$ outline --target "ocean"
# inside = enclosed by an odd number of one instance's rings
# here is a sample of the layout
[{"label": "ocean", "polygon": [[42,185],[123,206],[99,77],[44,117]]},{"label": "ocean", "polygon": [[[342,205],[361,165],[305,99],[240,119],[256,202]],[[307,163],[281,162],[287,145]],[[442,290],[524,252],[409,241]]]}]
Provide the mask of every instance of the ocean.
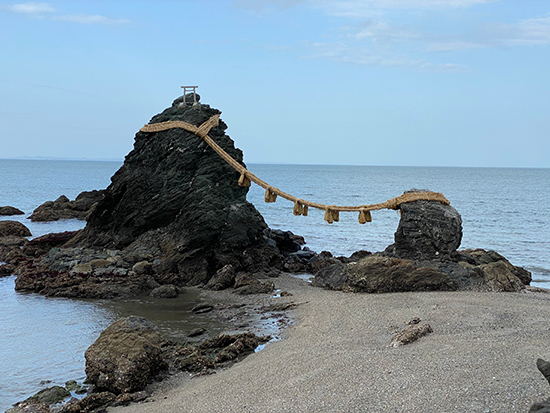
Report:
[{"label": "ocean", "polygon": [[[383,202],[413,188],[442,192],[461,215],[463,220],[463,238],[461,248],[477,248],[492,249],[502,254],[515,265],[522,266],[532,272],[534,286],[550,288],[550,169],[349,166],[303,165],[265,165],[253,164],[248,166],[251,171],[273,186],[304,199],[334,205],[357,205]],[[33,294],[21,294],[13,291],[14,277],[0,278],[0,412],[46,386],[41,381],[62,385],[67,380],[84,378],[84,352],[104,328],[121,315],[127,315],[141,307],[152,307],[155,303],[134,302],[118,307],[106,302],[47,298]],[[121,162],[18,160],[0,160],[0,206],[10,205],[25,211],[26,216],[4,217],[0,219],[16,219],[28,226],[34,237],[48,233],[80,229],[85,223],[74,220],[49,223],[32,223],[27,218],[38,205],[63,195],[73,200],[80,192],[107,187],[114,172],[121,166]],[[349,255],[357,250],[382,251],[391,243],[400,215],[394,211],[383,210],[372,212],[373,222],[361,225],[357,221],[357,213],[340,213],[340,223],[328,224],[323,219],[323,211],[311,210],[307,217],[292,215],[293,204],[281,198],[275,203],[263,203],[264,191],[253,184],[247,197],[259,210],[271,228],[289,230],[304,237],[309,248],[318,252],[327,250],[336,255]],[[162,310],[155,309],[155,323],[166,323],[165,330],[177,335],[178,319],[189,311],[183,301],[177,309],[171,309],[170,323],[162,319]]]}]

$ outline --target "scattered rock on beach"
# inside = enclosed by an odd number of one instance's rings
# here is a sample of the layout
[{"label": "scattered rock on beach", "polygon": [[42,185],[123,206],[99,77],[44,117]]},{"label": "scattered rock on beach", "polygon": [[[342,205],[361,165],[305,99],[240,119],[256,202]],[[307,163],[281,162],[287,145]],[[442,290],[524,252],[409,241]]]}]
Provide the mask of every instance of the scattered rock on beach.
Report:
[{"label": "scattered rock on beach", "polygon": [[167,285],[163,285],[156,288],[151,291],[150,296],[158,298],[176,298],[179,294],[179,288],[174,285],[170,284],[165,284]]},{"label": "scattered rock on beach", "polygon": [[0,216],[8,216],[19,215],[23,215],[26,214],[22,211],[14,207],[10,206],[2,206],[4,207],[0,207]]},{"label": "scattered rock on beach", "polygon": [[87,382],[95,386],[96,391],[107,391],[115,394],[130,393],[145,389],[147,383],[151,380],[161,371],[168,367],[162,358],[160,345],[161,341],[158,329],[154,324],[142,317],[131,316],[117,320],[102,332],[100,336],[85,352]]},{"label": "scattered rock on beach", "polygon": [[390,342],[389,346],[395,348],[409,344],[428,334],[433,332],[433,330],[429,324],[422,322],[418,319],[414,319],[404,328],[393,337]]}]

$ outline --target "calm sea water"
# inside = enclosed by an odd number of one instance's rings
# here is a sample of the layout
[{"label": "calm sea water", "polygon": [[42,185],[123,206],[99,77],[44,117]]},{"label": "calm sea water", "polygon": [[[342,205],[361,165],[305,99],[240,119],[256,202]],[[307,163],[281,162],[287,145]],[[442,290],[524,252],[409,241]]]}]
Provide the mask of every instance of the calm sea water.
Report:
[{"label": "calm sea water", "polygon": [[[550,169],[447,168],[344,166],[249,165],[249,169],[272,185],[301,198],[328,204],[355,205],[383,202],[413,188],[428,189],[443,193],[462,216],[464,233],[462,248],[483,248],[497,250],[516,265],[521,265],[533,273],[534,285],[550,288]],[[56,384],[84,377],[84,351],[107,325],[120,316],[140,312],[162,326],[164,332],[177,336],[178,330],[193,327],[181,324],[190,303],[197,297],[184,298],[169,309],[163,309],[161,304],[143,299],[130,300],[126,303],[116,303],[47,298],[32,294],[20,294],[13,291],[14,277],[0,278],[0,411],[43,388],[39,381],[50,380]],[[35,237],[48,233],[79,229],[84,223],[75,220],[50,223],[31,223],[26,217],[41,203],[65,195],[73,200],[81,191],[105,188],[121,163],[113,162],[0,160],[0,206],[11,205],[26,211],[26,216],[0,218],[19,220],[27,225]],[[380,251],[393,242],[393,236],[399,220],[398,212],[385,210],[373,212],[373,222],[359,226],[356,213],[341,213],[340,222],[330,225],[323,221],[323,211],[311,210],[308,217],[292,215],[292,203],[281,199],[271,204],[263,203],[264,191],[253,185],[247,198],[255,204],[271,227],[292,231],[305,237],[308,247],[316,251],[328,250],[338,255],[348,255],[357,250]]]}]

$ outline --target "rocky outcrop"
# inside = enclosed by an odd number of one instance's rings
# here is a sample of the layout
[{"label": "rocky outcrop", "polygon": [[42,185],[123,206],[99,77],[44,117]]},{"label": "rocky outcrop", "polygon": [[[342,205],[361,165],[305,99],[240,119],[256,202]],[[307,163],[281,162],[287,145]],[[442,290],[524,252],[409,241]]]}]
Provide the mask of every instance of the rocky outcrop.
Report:
[{"label": "rocky outcrop", "polygon": [[71,201],[65,196],[63,195],[54,201],[48,201],[36,208],[29,218],[32,221],[44,222],[55,221],[65,219],[76,219],[85,220],[87,216],[103,195],[103,190],[94,190],[80,193],[75,200]]},{"label": "rocky outcrop", "polygon": [[50,251],[53,248],[62,246],[75,236],[80,231],[67,231],[60,233],[52,233],[41,236],[33,239],[26,243],[23,248],[22,251],[25,255],[33,257],[38,257],[43,255]]},{"label": "rocky outcrop", "polygon": [[136,392],[145,388],[148,382],[154,378],[158,373],[168,367],[162,358],[160,335],[156,326],[142,317],[132,316],[118,320],[101,333],[100,337],[85,351],[86,365],[86,381],[94,386],[95,391],[108,391],[115,394]]},{"label": "rocky outcrop", "polygon": [[8,216],[19,215],[23,215],[26,214],[22,211],[14,207],[10,206],[2,206],[4,207],[0,207],[0,216]]},{"label": "rocky outcrop", "polygon": [[17,221],[3,220],[5,221],[0,221],[0,238],[5,237],[12,236],[23,237],[27,237],[32,235],[29,229],[23,224]]},{"label": "rocky outcrop", "polygon": [[[246,199],[248,188],[237,186],[239,174],[222,159],[197,136],[182,129],[172,129],[155,133],[137,132],[134,148],[126,157],[124,164],[112,178],[112,182],[89,217],[86,228],[71,242],[71,246],[118,249],[137,256],[149,256],[162,259],[156,270],[160,273],[159,282],[180,285],[206,284],[219,269],[230,263],[238,271],[253,272],[273,267],[283,268],[282,255],[277,247],[268,244],[264,231],[267,227],[261,215]],[[198,126],[220,111],[205,105],[184,106],[180,97],[166,110],[152,118],[150,123],[181,120]],[[210,136],[235,159],[242,163],[242,152],[234,147],[233,142],[224,132],[227,127],[221,120],[220,125],[210,130]]]},{"label": "rocky outcrop", "polygon": [[395,242],[382,253],[367,255],[355,262],[347,262],[342,259],[336,260],[327,256],[322,260],[315,256],[310,261],[318,261],[319,270],[315,274],[314,285],[326,288],[357,292],[377,293],[415,291],[460,290],[508,291],[513,292],[519,291],[531,282],[531,274],[522,268],[514,266],[502,256],[494,251],[476,250],[457,251],[462,237],[461,217],[455,209],[435,201],[415,201],[400,205],[401,218],[395,236]]}]

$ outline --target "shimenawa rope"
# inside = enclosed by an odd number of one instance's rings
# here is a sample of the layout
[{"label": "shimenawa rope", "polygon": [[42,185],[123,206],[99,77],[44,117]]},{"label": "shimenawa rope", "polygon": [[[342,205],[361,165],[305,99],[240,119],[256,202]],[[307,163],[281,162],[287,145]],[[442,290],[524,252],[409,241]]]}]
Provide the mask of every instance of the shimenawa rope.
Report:
[{"label": "shimenawa rope", "polygon": [[327,205],[300,199],[268,184],[249,171],[220,147],[208,134],[211,128],[219,125],[219,114],[213,116],[198,127],[183,121],[170,121],[144,125],[139,131],[150,133],[159,132],[175,128],[181,128],[202,138],[214,151],[240,174],[238,186],[250,187],[252,181],[266,190],[265,195],[265,202],[276,202],[277,195],[294,203],[293,214],[307,216],[309,207],[325,210],[324,218],[328,223],[339,222],[339,212],[359,212],[358,220],[360,224],[373,221],[369,211],[385,209],[397,210],[402,203],[420,200],[437,201],[445,205],[451,204],[440,192],[413,192],[404,194],[381,203],[356,206],[347,206]]}]

